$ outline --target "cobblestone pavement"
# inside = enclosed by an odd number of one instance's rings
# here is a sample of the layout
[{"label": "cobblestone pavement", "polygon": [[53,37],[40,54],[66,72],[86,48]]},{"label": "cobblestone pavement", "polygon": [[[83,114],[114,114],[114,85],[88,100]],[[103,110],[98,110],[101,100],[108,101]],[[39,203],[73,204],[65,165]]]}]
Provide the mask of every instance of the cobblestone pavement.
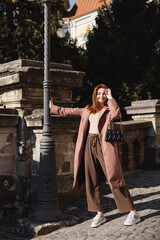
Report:
[{"label": "cobblestone pavement", "polygon": [[[92,240],[153,240],[160,240],[160,170],[156,170],[154,171],[140,171],[134,174],[125,176],[126,183],[133,198],[134,203],[141,219],[141,222],[135,225],[128,227],[123,225],[123,223],[126,218],[127,214],[119,214],[114,202],[112,195],[108,186],[103,189],[103,200],[104,212],[106,219],[106,223],[97,228],[91,228],[90,226],[92,219],[96,214],[87,211],[87,206],[85,196],[78,202],[71,206],[69,206],[62,211],[73,215],[79,219],[78,223],[72,226],[61,228],[49,234],[29,239],[40,240]],[[4,235],[7,233],[2,229],[0,236],[0,240],[10,239],[11,240],[20,240],[25,239],[11,235]]]}]

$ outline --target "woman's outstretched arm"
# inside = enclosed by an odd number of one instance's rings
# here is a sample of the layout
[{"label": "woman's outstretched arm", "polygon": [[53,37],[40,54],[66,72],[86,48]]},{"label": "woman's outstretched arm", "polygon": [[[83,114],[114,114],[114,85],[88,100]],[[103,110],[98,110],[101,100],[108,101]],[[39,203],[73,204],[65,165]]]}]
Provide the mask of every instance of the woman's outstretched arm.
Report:
[{"label": "woman's outstretched arm", "polygon": [[50,101],[50,113],[53,114],[63,116],[77,116],[77,117],[81,116],[81,108],[67,108],[61,107],[54,105],[52,99]]}]

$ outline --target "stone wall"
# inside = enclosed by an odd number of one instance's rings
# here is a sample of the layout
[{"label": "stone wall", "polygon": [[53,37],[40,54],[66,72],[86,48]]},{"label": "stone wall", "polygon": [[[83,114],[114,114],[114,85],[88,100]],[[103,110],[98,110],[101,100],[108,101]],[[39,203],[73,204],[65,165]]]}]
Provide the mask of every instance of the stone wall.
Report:
[{"label": "stone wall", "polygon": [[[39,174],[40,152],[40,141],[42,137],[43,113],[43,62],[27,60],[17,60],[12,62],[0,65],[0,161],[0,219],[4,210],[13,208],[16,209],[16,215],[20,218],[25,217],[30,209],[36,205],[37,195],[37,181]],[[159,164],[159,137],[160,115],[159,100],[153,100],[149,102],[144,101],[134,102],[131,106],[126,108],[128,114],[132,114],[132,121],[128,121],[122,123],[125,134],[125,143],[119,144],[119,151],[121,163],[124,170],[131,170],[144,167],[147,161],[147,166],[151,166],[154,163]],[[70,117],[51,116],[51,123],[55,148],[55,153],[58,193],[61,206],[76,200],[79,196],[79,192],[72,189],[74,152],[80,118]],[[84,73],[73,70],[71,65],[57,64],[51,62],[51,95],[55,104],[62,106],[72,106],[72,92],[73,88],[82,86],[82,81]],[[114,127],[120,127],[117,122]]]},{"label": "stone wall", "polygon": [[14,175],[16,163],[16,151],[17,145],[16,147],[17,133],[17,127],[19,119],[18,113],[16,110],[12,109],[0,109],[0,221],[4,212],[4,208],[11,209],[14,207],[15,199],[15,184]]},{"label": "stone wall", "polygon": [[[0,197],[1,207],[5,208],[10,205],[14,206],[16,210],[16,215],[20,218],[25,217],[32,204],[32,205],[36,204],[37,193],[36,192],[37,180],[39,173],[39,165],[40,153],[39,142],[42,137],[43,107],[43,80],[44,76],[43,71],[43,62],[22,59],[0,65],[0,111],[6,112],[5,124],[6,128],[0,129],[1,145],[0,163],[1,193]],[[59,195],[62,194],[61,201],[64,204],[62,200],[64,199],[63,194],[68,192],[72,192],[71,183],[73,180],[73,159],[76,133],[77,135],[78,120],[73,118],[65,120],[55,118],[52,122],[56,149],[57,174],[58,182],[58,191]],[[83,72],[73,71],[72,66],[70,65],[51,63],[50,67],[51,97],[53,95],[54,103],[58,105],[69,106],[73,105],[72,96],[72,88],[82,87]],[[4,192],[10,193],[11,188],[15,200],[8,205]],[[16,110],[16,119],[18,119],[16,123],[14,122],[14,113],[12,119],[9,115],[9,110],[10,108],[13,114]],[[12,154],[8,151],[12,141]],[[1,114],[1,124],[4,120],[4,114]],[[72,197],[76,197],[77,192],[73,192]],[[63,181],[67,184],[62,184]]]},{"label": "stone wall", "polygon": [[[43,62],[21,59],[0,65],[0,104],[8,108],[12,108],[32,109],[39,109],[43,108],[43,80],[44,76],[43,69]],[[54,102],[59,105],[68,106],[72,105],[72,89],[77,88],[82,86],[82,80],[84,76],[84,72],[73,71],[72,66],[70,65],[54,63],[50,63],[50,68],[51,66],[50,73],[51,91],[51,95],[54,96]]]}]

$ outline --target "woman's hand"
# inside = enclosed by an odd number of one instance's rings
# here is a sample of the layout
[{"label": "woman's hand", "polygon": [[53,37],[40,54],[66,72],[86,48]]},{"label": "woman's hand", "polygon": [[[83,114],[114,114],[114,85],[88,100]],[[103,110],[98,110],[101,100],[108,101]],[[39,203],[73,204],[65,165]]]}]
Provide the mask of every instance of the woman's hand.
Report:
[{"label": "woman's hand", "polygon": [[108,88],[106,91],[107,97],[108,99],[112,99],[113,97],[112,96],[111,89]]},{"label": "woman's hand", "polygon": [[51,100],[49,101],[49,105],[50,111],[53,104],[53,98],[51,96]]}]

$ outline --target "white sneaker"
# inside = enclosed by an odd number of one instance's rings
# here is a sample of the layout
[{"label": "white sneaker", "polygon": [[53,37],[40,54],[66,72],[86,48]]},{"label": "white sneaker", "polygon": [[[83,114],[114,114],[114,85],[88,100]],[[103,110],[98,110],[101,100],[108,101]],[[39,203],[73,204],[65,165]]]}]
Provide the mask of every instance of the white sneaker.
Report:
[{"label": "white sneaker", "polygon": [[137,213],[131,212],[130,212],[127,217],[128,218],[124,221],[124,225],[129,226],[133,225],[141,221],[140,220],[140,219]]},{"label": "white sneaker", "polygon": [[91,227],[94,228],[95,228],[106,222],[106,220],[104,216],[104,215],[97,214],[93,219],[92,224],[91,222]]}]

